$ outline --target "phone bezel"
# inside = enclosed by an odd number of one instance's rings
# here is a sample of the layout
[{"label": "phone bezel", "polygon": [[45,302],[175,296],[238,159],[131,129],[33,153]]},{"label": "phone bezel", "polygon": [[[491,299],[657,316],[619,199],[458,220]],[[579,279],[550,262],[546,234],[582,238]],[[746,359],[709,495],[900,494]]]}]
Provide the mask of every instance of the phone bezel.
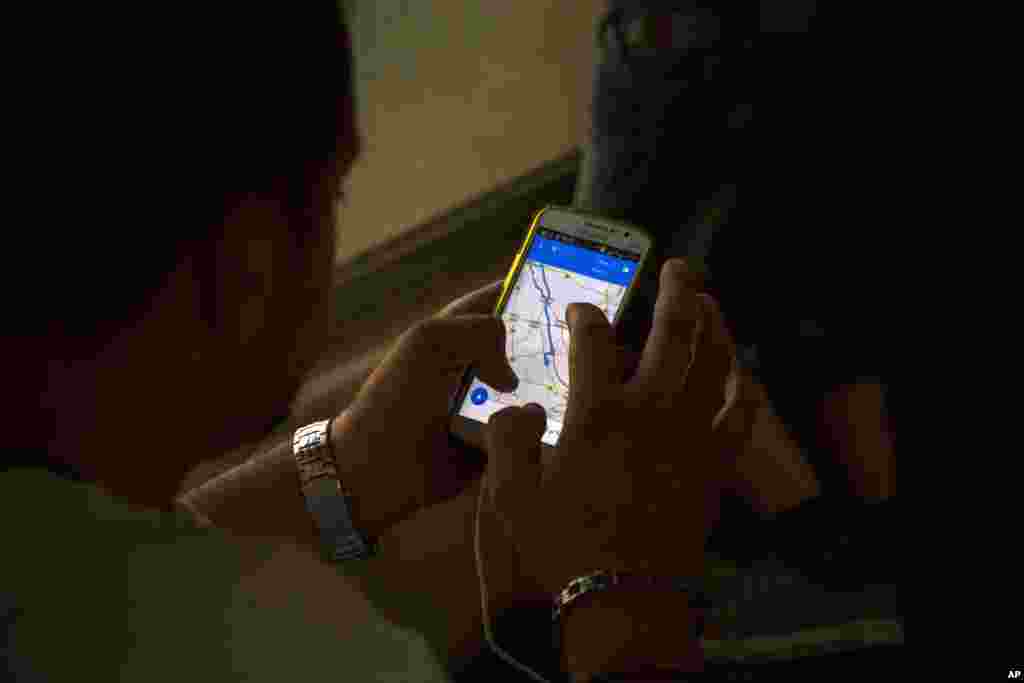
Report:
[{"label": "phone bezel", "polygon": [[[637,252],[641,255],[636,271],[623,297],[623,301],[611,322],[614,326],[628,308],[654,246],[653,237],[644,229],[624,221],[611,219],[564,206],[550,205],[539,210],[532,220],[522,245],[517,252],[502,286],[502,291],[493,313],[500,318],[507,303],[514,283],[518,278],[534,240],[540,228],[554,230],[569,235],[602,243],[608,246]],[[449,425],[450,433],[464,442],[481,449],[484,447],[484,423],[458,414],[475,373],[475,368],[471,366],[464,371],[458,390],[453,395],[449,409]],[[541,441],[542,454],[548,455],[556,448]]]}]

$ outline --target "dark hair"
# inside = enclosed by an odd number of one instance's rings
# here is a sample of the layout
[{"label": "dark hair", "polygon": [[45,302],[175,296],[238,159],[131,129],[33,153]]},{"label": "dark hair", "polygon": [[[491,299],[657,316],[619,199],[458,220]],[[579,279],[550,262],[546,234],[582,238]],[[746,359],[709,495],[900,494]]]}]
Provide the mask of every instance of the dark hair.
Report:
[{"label": "dark hair", "polygon": [[42,121],[52,117],[35,157],[44,164],[32,182],[45,186],[45,202],[22,228],[24,244],[15,277],[24,311],[18,332],[30,337],[72,339],[84,354],[143,313],[185,251],[198,243],[217,239],[226,213],[240,197],[282,183],[299,188],[332,157],[346,107],[353,96],[351,54],[343,8],[334,0],[291,3],[177,3],[159,12],[144,4],[115,10],[89,4],[81,18],[61,17],[72,35],[49,41],[64,41],[57,70],[31,76],[33,93],[25,97]]}]

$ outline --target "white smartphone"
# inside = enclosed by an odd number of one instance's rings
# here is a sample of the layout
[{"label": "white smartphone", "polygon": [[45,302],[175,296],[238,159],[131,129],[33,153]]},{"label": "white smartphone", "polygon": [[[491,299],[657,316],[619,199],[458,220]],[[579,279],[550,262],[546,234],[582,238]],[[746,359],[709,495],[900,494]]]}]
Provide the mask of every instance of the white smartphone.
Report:
[{"label": "white smartphone", "polygon": [[569,396],[569,330],[565,317],[567,305],[574,302],[588,302],[600,307],[614,326],[627,306],[654,244],[650,234],[637,226],[559,206],[549,206],[540,210],[534,217],[507,276],[495,312],[506,325],[506,351],[520,384],[512,393],[501,393],[475,377],[475,368],[469,366],[452,400],[450,417],[451,433],[465,442],[483,448],[483,428],[492,414],[510,405],[523,405],[535,401],[546,408],[547,428],[541,439],[543,448],[554,448],[559,441]]}]

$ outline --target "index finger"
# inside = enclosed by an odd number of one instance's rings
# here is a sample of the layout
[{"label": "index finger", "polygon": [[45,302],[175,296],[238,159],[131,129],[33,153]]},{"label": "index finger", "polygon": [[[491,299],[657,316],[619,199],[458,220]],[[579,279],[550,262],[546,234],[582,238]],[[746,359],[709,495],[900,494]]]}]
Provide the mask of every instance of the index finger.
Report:
[{"label": "index finger", "polygon": [[569,365],[570,413],[575,409],[586,412],[589,406],[607,399],[609,388],[621,382],[624,368],[622,352],[615,342],[615,332],[603,311],[591,303],[572,303],[565,309],[570,329]]},{"label": "index finger", "polygon": [[644,348],[634,380],[638,385],[654,391],[658,394],[668,396],[682,393],[684,386],[684,378],[690,365],[694,335],[701,320],[701,307],[684,262],[679,259],[670,259],[663,267],[660,275],[658,296],[655,305],[651,331]]},{"label": "index finger", "polygon": [[496,281],[460,297],[447,305],[438,313],[437,317],[445,318],[464,315],[481,314],[493,314],[501,293],[502,279]]}]

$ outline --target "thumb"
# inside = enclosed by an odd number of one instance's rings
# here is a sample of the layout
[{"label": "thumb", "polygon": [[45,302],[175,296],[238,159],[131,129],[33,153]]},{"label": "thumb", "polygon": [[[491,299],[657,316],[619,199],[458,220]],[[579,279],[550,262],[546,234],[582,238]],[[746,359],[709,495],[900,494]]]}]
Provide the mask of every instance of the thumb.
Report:
[{"label": "thumb", "polygon": [[541,457],[541,438],[546,428],[546,415],[543,407],[535,403],[522,407],[509,407],[491,415],[485,429],[485,441],[488,457],[487,486],[491,501],[500,516],[505,517],[509,506],[520,506],[533,499],[540,485],[542,472]]}]

